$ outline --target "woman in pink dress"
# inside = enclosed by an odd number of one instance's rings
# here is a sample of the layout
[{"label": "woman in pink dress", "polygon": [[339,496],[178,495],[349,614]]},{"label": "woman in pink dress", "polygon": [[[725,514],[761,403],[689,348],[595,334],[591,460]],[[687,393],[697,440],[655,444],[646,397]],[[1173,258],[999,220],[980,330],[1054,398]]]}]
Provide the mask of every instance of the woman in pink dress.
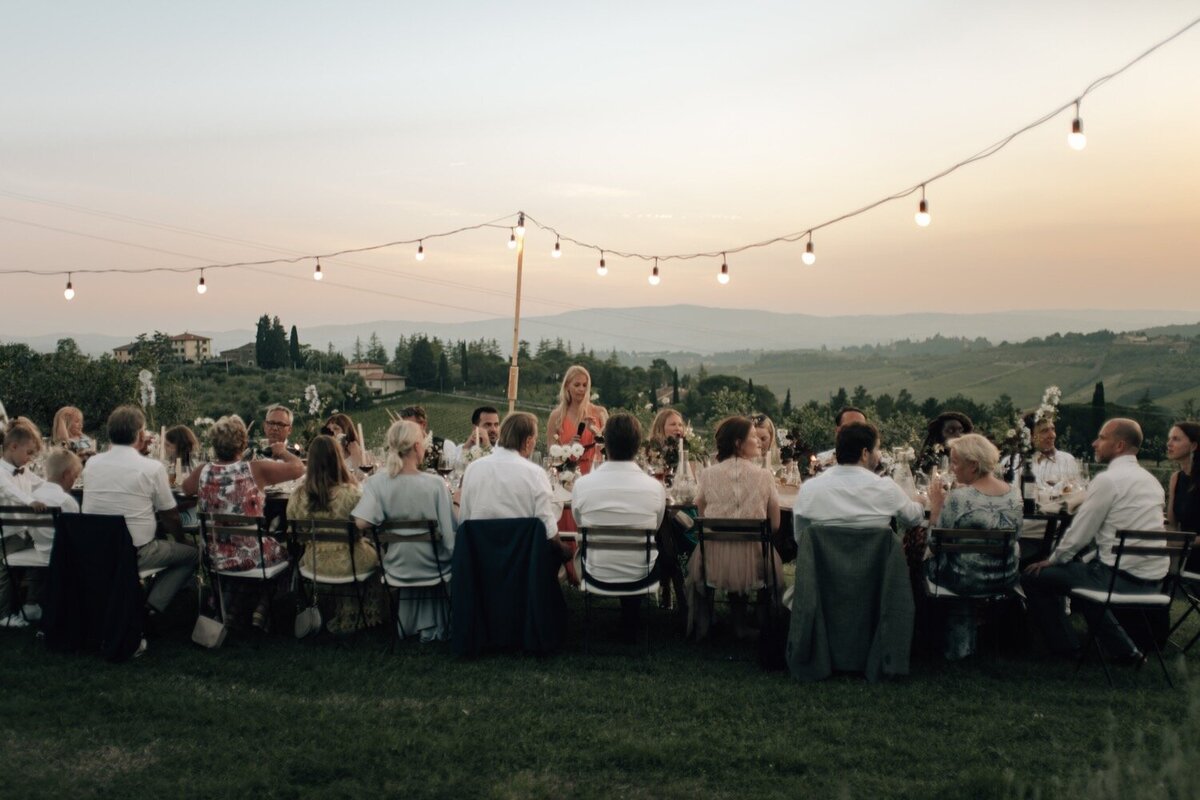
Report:
[{"label": "woman in pink dress", "polygon": [[[780,509],[773,475],[760,465],[761,449],[752,421],[745,417],[731,417],[722,421],[716,429],[717,463],[700,472],[696,505],[703,518],[768,520],[772,534],[780,527]],[[768,583],[760,545],[755,542],[706,542],[702,554],[700,547],[694,551],[688,566],[689,633],[695,633],[697,639],[704,639],[712,622],[706,587],[701,581],[702,574],[706,577],[707,585],[727,593],[736,634],[741,638],[747,635],[746,610],[749,594],[767,592]],[[773,546],[770,551],[775,596],[769,600],[778,604],[782,589],[782,563]]]}]

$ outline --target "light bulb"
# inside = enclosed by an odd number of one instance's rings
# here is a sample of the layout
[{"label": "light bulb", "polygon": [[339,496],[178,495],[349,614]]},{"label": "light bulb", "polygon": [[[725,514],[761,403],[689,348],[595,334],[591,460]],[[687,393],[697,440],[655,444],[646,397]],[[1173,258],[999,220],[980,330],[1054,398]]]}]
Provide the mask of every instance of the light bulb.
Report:
[{"label": "light bulb", "polygon": [[419,247],[415,254],[415,259],[418,261],[423,261],[425,257],[423,247],[423,243],[419,243]]},{"label": "light bulb", "polygon": [[919,209],[915,216],[915,221],[918,226],[922,227],[926,227],[931,223],[931,218],[928,209],[928,204],[926,199],[922,198],[919,204]]},{"label": "light bulb", "polygon": [[198,294],[202,295],[207,292],[207,288],[205,280],[202,272],[196,290]]},{"label": "light bulb", "polygon": [[816,260],[812,242],[811,240],[807,242],[805,251],[801,256],[803,263],[810,266],[814,264]]},{"label": "light bulb", "polygon": [[508,249],[515,249],[517,245],[515,230],[510,235],[510,239],[508,243]]},{"label": "light bulb", "polygon": [[659,274],[659,270],[658,265],[654,266],[651,274],[648,279],[650,285],[655,286],[659,285],[661,280]]},{"label": "light bulb", "polygon": [[721,266],[721,269],[717,277],[718,282],[723,285],[728,284],[730,280],[729,270],[727,263],[723,262]]},{"label": "light bulb", "polygon": [[515,229],[515,235],[522,237],[524,237],[525,233],[525,223],[524,225],[525,216],[523,212],[520,212],[517,225]]},{"label": "light bulb", "polygon": [[318,257],[316,264],[313,275],[313,279],[316,281],[320,281],[323,279],[323,275],[320,263]]},{"label": "light bulb", "polygon": [[75,291],[73,288],[72,282],[69,275],[68,283],[67,281],[66,287],[63,293],[65,300],[69,301],[73,299],[75,295]]},{"label": "light bulb", "polygon": [[560,243],[557,239],[552,254],[552,258],[561,258],[561,250]]},{"label": "light bulb", "polygon": [[602,277],[607,275],[608,270],[606,264],[603,254],[600,259],[598,268],[597,269],[597,274]]},{"label": "light bulb", "polygon": [[1083,131],[1081,118],[1077,117],[1072,121],[1072,130],[1067,139],[1069,146],[1076,151],[1080,151],[1084,149],[1087,141]]}]

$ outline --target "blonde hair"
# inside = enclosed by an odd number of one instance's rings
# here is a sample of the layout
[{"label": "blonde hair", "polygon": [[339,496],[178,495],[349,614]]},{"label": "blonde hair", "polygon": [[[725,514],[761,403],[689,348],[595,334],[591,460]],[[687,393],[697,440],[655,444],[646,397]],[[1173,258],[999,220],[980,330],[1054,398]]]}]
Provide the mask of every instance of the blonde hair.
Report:
[{"label": "blonde hair", "polygon": [[684,421],[683,415],[678,410],[667,407],[658,411],[652,423],[649,438],[652,442],[661,443],[665,442],[666,437],[665,426],[672,415],[680,417],[681,422]]},{"label": "blonde hair", "polygon": [[47,481],[56,483],[71,469],[78,471],[82,469],[82,462],[75,453],[64,448],[57,447],[50,450],[44,462],[45,477]]},{"label": "blonde hair", "polygon": [[581,375],[587,379],[587,388],[581,408],[581,419],[590,416],[592,404],[591,397],[592,380],[587,369],[580,365],[572,365],[566,370],[560,386],[558,409],[564,414],[570,405],[571,398],[568,386],[575,378]]},{"label": "blonde hair", "polygon": [[765,459],[769,453],[773,462],[778,463],[780,459],[780,455],[776,428],[770,417],[764,414],[759,415],[753,415],[751,419],[756,430],[761,428],[767,430],[769,434],[769,439],[768,452],[764,452],[760,455]]},{"label": "blonde hair", "polygon": [[51,433],[51,440],[53,444],[64,444],[70,441],[69,427],[70,419],[77,418],[82,424],[83,414],[77,407],[69,406],[64,406],[57,411],[53,419]]},{"label": "blonde hair", "polygon": [[388,451],[387,464],[389,475],[393,477],[399,475],[404,466],[403,461],[404,457],[414,449],[417,444],[424,441],[425,435],[420,425],[409,420],[400,420],[393,423],[388,429],[386,436],[386,442]]},{"label": "blonde hair", "polygon": [[958,455],[959,459],[966,462],[975,464],[979,475],[995,474],[1000,458],[1000,454],[996,446],[985,437],[979,434],[967,433],[952,440],[949,444],[950,450]]},{"label": "blonde hair", "polygon": [[28,418],[22,416],[14,419],[8,425],[7,430],[0,431],[0,445],[27,443],[34,443],[36,452],[43,448],[43,439],[37,426]]},{"label": "blonde hair", "polygon": [[214,423],[210,431],[212,446],[217,459],[224,461],[235,460],[240,458],[248,443],[248,432],[244,422],[238,415],[228,415],[220,418]]}]

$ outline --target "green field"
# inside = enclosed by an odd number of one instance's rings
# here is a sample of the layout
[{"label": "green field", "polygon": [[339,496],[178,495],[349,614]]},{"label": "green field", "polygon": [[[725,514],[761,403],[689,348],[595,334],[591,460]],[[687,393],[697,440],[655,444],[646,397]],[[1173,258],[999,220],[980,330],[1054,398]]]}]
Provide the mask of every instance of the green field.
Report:
[{"label": "green field", "polygon": [[[490,405],[498,409],[502,418],[507,410],[506,401],[477,399],[478,396],[464,397],[413,390],[379,400],[371,409],[352,413],[355,423],[361,424],[370,448],[377,448],[383,446],[383,438],[391,422],[388,410],[397,414],[406,406],[419,405],[426,409],[429,427],[435,434],[461,444],[471,433],[471,415],[474,409],[483,405]],[[517,405],[518,410],[527,410],[539,416],[539,436],[544,439],[546,420],[549,414],[541,407],[533,408]]]},{"label": "green field", "polygon": [[0,697],[0,765],[8,798],[201,798],[247,796],[278,798],[450,797],[461,798],[730,798],[763,797],[999,798],[1014,779],[1048,797],[1133,797],[1127,789],[1104,793],[1085,788],[1118,753],[1124,779],[1113,786],[1140,785],[1146,797],[1169,796],[1155,785],[1161,762],[1194,788],[1200,694],[1188,712],[1183,693],[1167,689],[1154,664],[1140,672],[1118,670],[1119,688],[1110,691],[1096,665],[1076,676],[1070,664],[1031,656],[988,653],[956,665],[918,656],[912,677],[874,686],[850,675],[807,686],[757,669],[751,646],[722,639],[704,646],[682,642],[670,612],[655,610],[650,619],[651,655],[613,640],[615,613],[601,620],[590,656],[582,652],[580,605],[572,592],[571,634],[564,654],[544,659],[510,656],[458,661],[444,645],[405,644],[389,654],[382,630],[351,639],[296,642],[289,635],[234,634],[220,651],[204,651],[186,640],[195,601],[172,608],[176,628],[155,639],[147,656],[124,665],[47,653],[29,631],[0,631],[0,661],[7,688]]}]

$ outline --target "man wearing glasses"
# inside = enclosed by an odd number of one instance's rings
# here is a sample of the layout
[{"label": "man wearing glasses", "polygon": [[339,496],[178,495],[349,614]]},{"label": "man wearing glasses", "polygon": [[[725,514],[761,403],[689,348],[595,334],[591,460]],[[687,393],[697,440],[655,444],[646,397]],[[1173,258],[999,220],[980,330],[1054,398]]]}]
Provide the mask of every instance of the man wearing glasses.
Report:
[{"label": "man wearing glasses", "polygon": [[299,445],[288,442],[292,429],[292,423],[293,417],[290,409],[280,405],[274,405],[268,408],[264,423],[264,429],[267,442],[267,449],[256,454],[261,458],[272,458],[271,445],[282,442],[291,452],[299,457],[303,457],[303,450]]}]

